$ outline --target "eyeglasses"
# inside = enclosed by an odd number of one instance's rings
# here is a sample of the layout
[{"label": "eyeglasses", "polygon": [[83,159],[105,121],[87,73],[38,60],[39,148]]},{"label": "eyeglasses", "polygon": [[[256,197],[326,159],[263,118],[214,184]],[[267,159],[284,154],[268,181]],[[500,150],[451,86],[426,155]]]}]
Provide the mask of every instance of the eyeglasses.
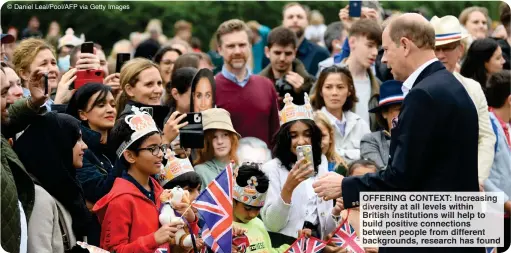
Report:
[{"label": "eyeglasses", "polygon": [[459,43],[449,43],[452,45],[449,45],[449,44],[436,47],[435,46],[435,51],[451,52],[452,51],[456,49],[461,44]]},{"label": "eyeglasses", "polygon": [[153,156],[158,156],[160,151],[162,151],[164,155],[165,154],[168,147],[168,145],[166,144],[158,146],[153,146],[144,148],[140,148],[136,150],[139,151],[146,150],[150,151]]}]

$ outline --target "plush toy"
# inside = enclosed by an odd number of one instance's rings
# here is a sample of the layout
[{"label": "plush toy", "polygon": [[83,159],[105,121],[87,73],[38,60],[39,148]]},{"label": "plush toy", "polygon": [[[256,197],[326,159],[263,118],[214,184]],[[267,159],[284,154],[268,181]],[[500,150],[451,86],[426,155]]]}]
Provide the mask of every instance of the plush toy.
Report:
[{"label": "plush toy", "polygon": [[[177,216],[173,208],[174,204],[179,203],[183,203],[190,204],[189,192],[179,187],[176,187],[171,190],[164,190],[160,196],[162,206],[159,217],[159,220],[162,225],[168,224],[174,221],[182,221],[181,217]],[[176,233],[175,238],[171,239],[170,242],[171,245],[178,245],[184,247],[192,247],[192,239],[189,230],[188,226],[185,225],[182,229],[179,229]]]}]

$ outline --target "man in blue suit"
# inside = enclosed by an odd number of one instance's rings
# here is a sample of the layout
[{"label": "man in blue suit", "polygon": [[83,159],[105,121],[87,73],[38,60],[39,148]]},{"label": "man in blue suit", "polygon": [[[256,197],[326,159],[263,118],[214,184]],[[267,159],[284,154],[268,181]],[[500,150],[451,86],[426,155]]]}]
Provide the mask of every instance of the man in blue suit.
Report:
[{"label": "man in blue suit", "polygon": [[[404,82],[402,88],[405,97],[400,114],[395,120],[395,126],[391,131],[391,140],[389,164],[386,170],[358,177],[343,178],[340,174],[331,173],[318,180],[313,186],[318,196],[326,200],[342,197],[345,209],[359,206],[359,193],[371,191],[442,191],[447,192],[460,191],[479,192],[477,163],[478,141],[478,118],[476,108],[462,84],[451,74],[435,56],[435,30],[425,18],[418,14],[408,13],[393,20],[385,29],[382,35],[382,46],[385,51],[381,61],[389,66],[395,79]],[[384,248],[378,250],[384,253],[389,252],[393,253],[410,252],[418,253],[425,252],[458,252],[463,253],[484,252],[484,248]]]}]

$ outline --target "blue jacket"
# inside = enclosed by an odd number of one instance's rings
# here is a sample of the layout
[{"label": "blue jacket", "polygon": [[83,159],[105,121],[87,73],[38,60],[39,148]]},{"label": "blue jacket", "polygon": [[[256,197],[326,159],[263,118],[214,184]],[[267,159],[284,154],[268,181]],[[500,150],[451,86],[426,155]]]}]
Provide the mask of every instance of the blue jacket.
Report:
[{"label": "blue jacket", "polygon": [[83,165],[82,169],[78,169],[76,174],[78,180],[81,184],[84,192],[84,195],[87,201],[94,203],[108,193],[113,185],[116,175],[113,165],[109,157],[113,157],[108,155],[106,145],[101,144],[100,141],[101,135],[98,133],[85,126],[81,126],[83,140],[87,144],[88,148],[84,154]]},{"label": "blue jacket", "polygon": [[318,45],[312,43],[306,39],[303,39],[302,43],[299,45],[296,58],[297,58],[304,64],[306,69],[309,74],[314,75],[318,72],[318,64],[322,61],[330,57],[330,53],[324,48]]},{"label": "blue jacket", "polygon": [[[100,143],[101,135],[97,132],[92,130],[86,126],[81,125],[82,137],[88,148],[84,153],[83,164],[82,168],[76,170],[76,176],[82,187],[88,205],[93,204],[108,193],[111,189],[115,180],[118,175],[111,161],[116,157],[108,155],[109,153],[106,145]],[[94,216],[87,235],[88,243],[95,246],[99,246],[101,228],[98,219]]]}]

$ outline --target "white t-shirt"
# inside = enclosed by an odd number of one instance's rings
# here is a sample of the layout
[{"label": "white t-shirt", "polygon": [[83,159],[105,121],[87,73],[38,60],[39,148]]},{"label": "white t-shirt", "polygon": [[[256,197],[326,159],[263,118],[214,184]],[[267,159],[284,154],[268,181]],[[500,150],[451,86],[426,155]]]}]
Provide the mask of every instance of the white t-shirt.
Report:
[{"label": "white t-shirt", "polygon": [[358,115],[366,122],[369,124],[370,122],[370,115],[368,111],[369,109],[369,101],[371,97],[371,85],[370,80],[371,79],[368,78],[364,79],[358,79],[354,80],[355,91],[359,101],[356,103],[355,112]]}]

